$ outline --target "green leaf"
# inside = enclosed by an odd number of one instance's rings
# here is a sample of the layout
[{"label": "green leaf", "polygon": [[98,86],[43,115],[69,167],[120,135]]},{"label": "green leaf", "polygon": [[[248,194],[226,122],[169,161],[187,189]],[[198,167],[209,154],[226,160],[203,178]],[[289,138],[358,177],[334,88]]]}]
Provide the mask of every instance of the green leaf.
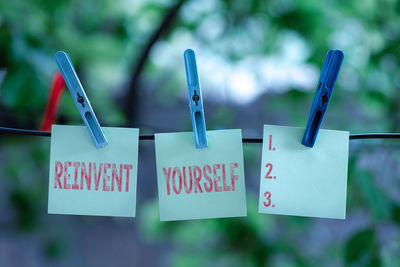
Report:
[{"label": "green leaf", "polygon": [[365,229],[353,235],[347,243],[345,249],[345,260],[347,264],[354,264],[362,266],[380,266],[381,264],[379,257],[377,257],[377,243],[375,239],[375,234],[373,229]]},{"label": "green leaf", "polygon": [[400,224],[400,206],[396,205],[393,205],[392,210],[392,220],[398,224]]},{"label": "green leaf", "polygon": [[354,177],[361,192],[362,196],[369,207],[373,216],[374,220],[382,220],[389,219],[391,214],[391,201],[384,192],[377,187],[373,180],[373,176],[367,171],[361,170]]},{"label": "green leaf", "polygon": [[56,259],[60,258],[64,255],[66,251],[65,251],[67,246],[64,239],[59,237],[52,237],[47,240],[44,246],[45,255],[50,259]]}]

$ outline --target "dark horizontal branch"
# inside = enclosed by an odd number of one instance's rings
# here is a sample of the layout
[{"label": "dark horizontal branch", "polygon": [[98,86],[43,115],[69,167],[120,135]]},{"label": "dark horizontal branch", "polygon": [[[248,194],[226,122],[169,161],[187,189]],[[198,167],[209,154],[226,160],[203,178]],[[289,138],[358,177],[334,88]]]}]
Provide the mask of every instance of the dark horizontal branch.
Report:
[{"label": "dark horizontal branch", "polygon": [[[33,130],[21,129],[4,127],[0,127],[0,133],[9,134],[31,135],[32,136],[41,136],[50,137],[52,132]],[[400,133],[369,133],[367,134],[353,134],[349,136],[349,140],[364,139],[400,139]],[[262,143],[263,139],[261,138],[243,138],[243,143]],[[138,140],[154,140],[154,134],[148,134],[146,135],[140,135]]]}]

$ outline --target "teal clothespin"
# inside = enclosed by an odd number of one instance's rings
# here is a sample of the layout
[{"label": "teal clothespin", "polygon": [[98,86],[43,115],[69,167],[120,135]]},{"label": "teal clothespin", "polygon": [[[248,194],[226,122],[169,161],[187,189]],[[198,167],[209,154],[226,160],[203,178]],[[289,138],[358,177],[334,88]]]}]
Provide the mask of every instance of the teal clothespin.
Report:
[{"label": "teal clothespin", "polygon": [[195,140],[195,144],[196,148],[204,148],[208,147],[207,137],[202,97],[197,69],[195,54],[193,50],[188,49],[184,52],[184,56],[186,75],[189,94],[189,105],[191,114],[192,124]]},{"label": "teal clothespin", "polygon": [[58,51],[55,55],[55,59],[62,75],[78,109],[84,122],[88,129],[96,148],[104,147],[108,142],[101,128],[93,110],[87,97],[85,93],[71,61],[67,53],[62,51]]},{"label": "teal clothespin", "polygon": [[302,140],[302,144],[308,147],[313,147],[321,125],[323,119],[326,112],[341,66],[344,56],[343,52],[340,50],[329,50],[326,57],[316,92],[313,101],[305,132]]}]

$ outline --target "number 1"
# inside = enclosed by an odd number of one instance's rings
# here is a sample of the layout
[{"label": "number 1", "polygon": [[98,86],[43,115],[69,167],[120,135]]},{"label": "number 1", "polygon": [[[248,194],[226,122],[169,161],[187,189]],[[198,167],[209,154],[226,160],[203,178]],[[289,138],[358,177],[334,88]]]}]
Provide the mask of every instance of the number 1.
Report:
[{"label": "number 1", "polygon": [[270,133],[269,138],[269,150],[272,151],[270,150],[275,151],[275,147],[272,147],[272,136]]}]

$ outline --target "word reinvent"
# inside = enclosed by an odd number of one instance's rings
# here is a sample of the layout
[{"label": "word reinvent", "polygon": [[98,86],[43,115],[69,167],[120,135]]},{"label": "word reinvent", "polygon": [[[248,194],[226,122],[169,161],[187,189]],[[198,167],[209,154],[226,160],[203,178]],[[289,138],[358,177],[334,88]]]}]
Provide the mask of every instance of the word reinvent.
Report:
[{"label": "word reinvent", "polygon": [[[122,191],[122,182],[124,179],[124,191],[129,192],[129,185],[130,173],[133,168],[133,164],[120,164],[110,163],[100,163],[90,162],[88,163],[76,161],[55,161],[54,182],[54,188],[78,190],[113,191]],[[72,185],[70,180],[73,180]]]},{"label": "word reinvent", "polygon": [[126,128],[104,127],[102,129],[108,141],[107,145],[101,148],[96,148],[91,139],[90,135],[85,126],[70,126],[52,125],[50,161],[48,214],[59,214],[135,217],[138,151],[138,143],[139,133],[138,129]]}]

